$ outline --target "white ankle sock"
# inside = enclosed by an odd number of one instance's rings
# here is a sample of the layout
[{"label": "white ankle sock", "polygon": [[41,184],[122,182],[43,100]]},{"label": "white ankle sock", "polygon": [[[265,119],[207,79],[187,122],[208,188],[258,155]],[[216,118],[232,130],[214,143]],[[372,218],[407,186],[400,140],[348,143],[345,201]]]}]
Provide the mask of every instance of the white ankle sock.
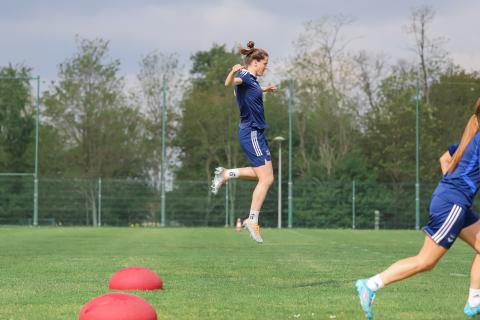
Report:
[{"label": "white ankle sock", "polygon": [[239,169],[228,169],[230,170],[226,170],[226,175],[227,179],[226,180],[238,178],[239,176]]},{"label": "white ankle sock", "polygon": [[480,305],[480,289],[474,289],[470,288],[469,291],[468,304],[472,307],[476,307]]},{"label": "white ankle sock", "polygon": [[247,218],[256,224],[258,224],[259,211],[252,209],[250,211],[249,218]]},{"label": "white ankle sock", "polygon": [[366,284],[369,289],[373,291],[376,291],[384,287],[384,284],[379,274],[376,275],[368,279]]}]

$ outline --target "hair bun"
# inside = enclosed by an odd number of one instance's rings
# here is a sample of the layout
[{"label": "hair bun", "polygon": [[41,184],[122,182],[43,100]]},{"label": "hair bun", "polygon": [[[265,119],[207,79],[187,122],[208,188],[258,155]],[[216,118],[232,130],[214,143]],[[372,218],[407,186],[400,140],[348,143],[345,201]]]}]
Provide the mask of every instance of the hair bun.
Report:
[{"label": "hair bun", "polygon": [[249,41],[247,44],[247,46],[249,49],[253,49],[254,47],[254,42],[253,41]]}]

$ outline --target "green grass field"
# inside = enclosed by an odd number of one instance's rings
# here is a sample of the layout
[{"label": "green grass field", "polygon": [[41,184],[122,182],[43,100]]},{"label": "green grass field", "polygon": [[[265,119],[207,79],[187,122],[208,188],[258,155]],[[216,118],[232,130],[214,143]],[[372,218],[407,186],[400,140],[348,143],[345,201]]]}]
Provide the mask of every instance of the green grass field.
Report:
[{"label": "green grass field", "polygon": [[[415,254],[423,241],[423,234],[419,231],[368,231],[299,229],[285,230],[263,229],[264,245],[256,245],[244,231],[237,233],[233,229],[213,228],[178,228],[155,229],[133,228],[43,228],[1,227],[0,232],[0,319],[77,319],[81,307],[92,298],[108,292],[108,280],[115,271],[128,266],[143,266],[155,270],[163,278],[165,290],[149,292],[132,292],[150,301],[160,319],[364,319],[353,286],[355,278],[373,275],[397,259]],[[462,312],[468,290],[470,265],[473,255],[470,248],[458,241],[435,270],[393,285],[379,292],[374,307],[375,319],[464,319]]]}]

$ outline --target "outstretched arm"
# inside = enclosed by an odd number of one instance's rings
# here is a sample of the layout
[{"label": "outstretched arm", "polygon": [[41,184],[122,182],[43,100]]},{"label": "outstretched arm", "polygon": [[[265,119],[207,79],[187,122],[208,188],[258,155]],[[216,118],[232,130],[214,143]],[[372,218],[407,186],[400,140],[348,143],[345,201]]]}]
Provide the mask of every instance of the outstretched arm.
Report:
[{"label": "outstretched arm", "polygon": [[262,91],[265,92],[275,92],[277,89],[278,88],[274,85],[269,85],[271,86],[266,86],[262,87]]},{"label": "outstretched arm", "polygon": [[237,65],[233,66],[225,81],[225,86],[239,85],[242,84],[242,79],[235,77],[235,74],[244,67],[238,63]]}]

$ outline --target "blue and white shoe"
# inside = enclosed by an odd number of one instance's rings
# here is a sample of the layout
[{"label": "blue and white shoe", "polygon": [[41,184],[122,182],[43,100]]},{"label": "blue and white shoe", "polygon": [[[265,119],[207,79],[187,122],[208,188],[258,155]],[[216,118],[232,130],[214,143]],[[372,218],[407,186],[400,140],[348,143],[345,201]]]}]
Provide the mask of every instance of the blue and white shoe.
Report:
[{"label": "blue and white shoe", "polygon": [[361,279],[356,281],[355,285],[360,301],[361,306],[367,318],[370,320],[373,318],[373,314],[371,308],[372,305],[374,301],[376,294],[376,293],[368,288],[366,284],[367,284],[367,279]]},{"label": "blue and white shoe", "polygon": [[464,312],[466,316],[472,317],[478,315],[480,315],[480,306],[472,307],[470,306],[468,302],[467,302],[464,308]]}]

